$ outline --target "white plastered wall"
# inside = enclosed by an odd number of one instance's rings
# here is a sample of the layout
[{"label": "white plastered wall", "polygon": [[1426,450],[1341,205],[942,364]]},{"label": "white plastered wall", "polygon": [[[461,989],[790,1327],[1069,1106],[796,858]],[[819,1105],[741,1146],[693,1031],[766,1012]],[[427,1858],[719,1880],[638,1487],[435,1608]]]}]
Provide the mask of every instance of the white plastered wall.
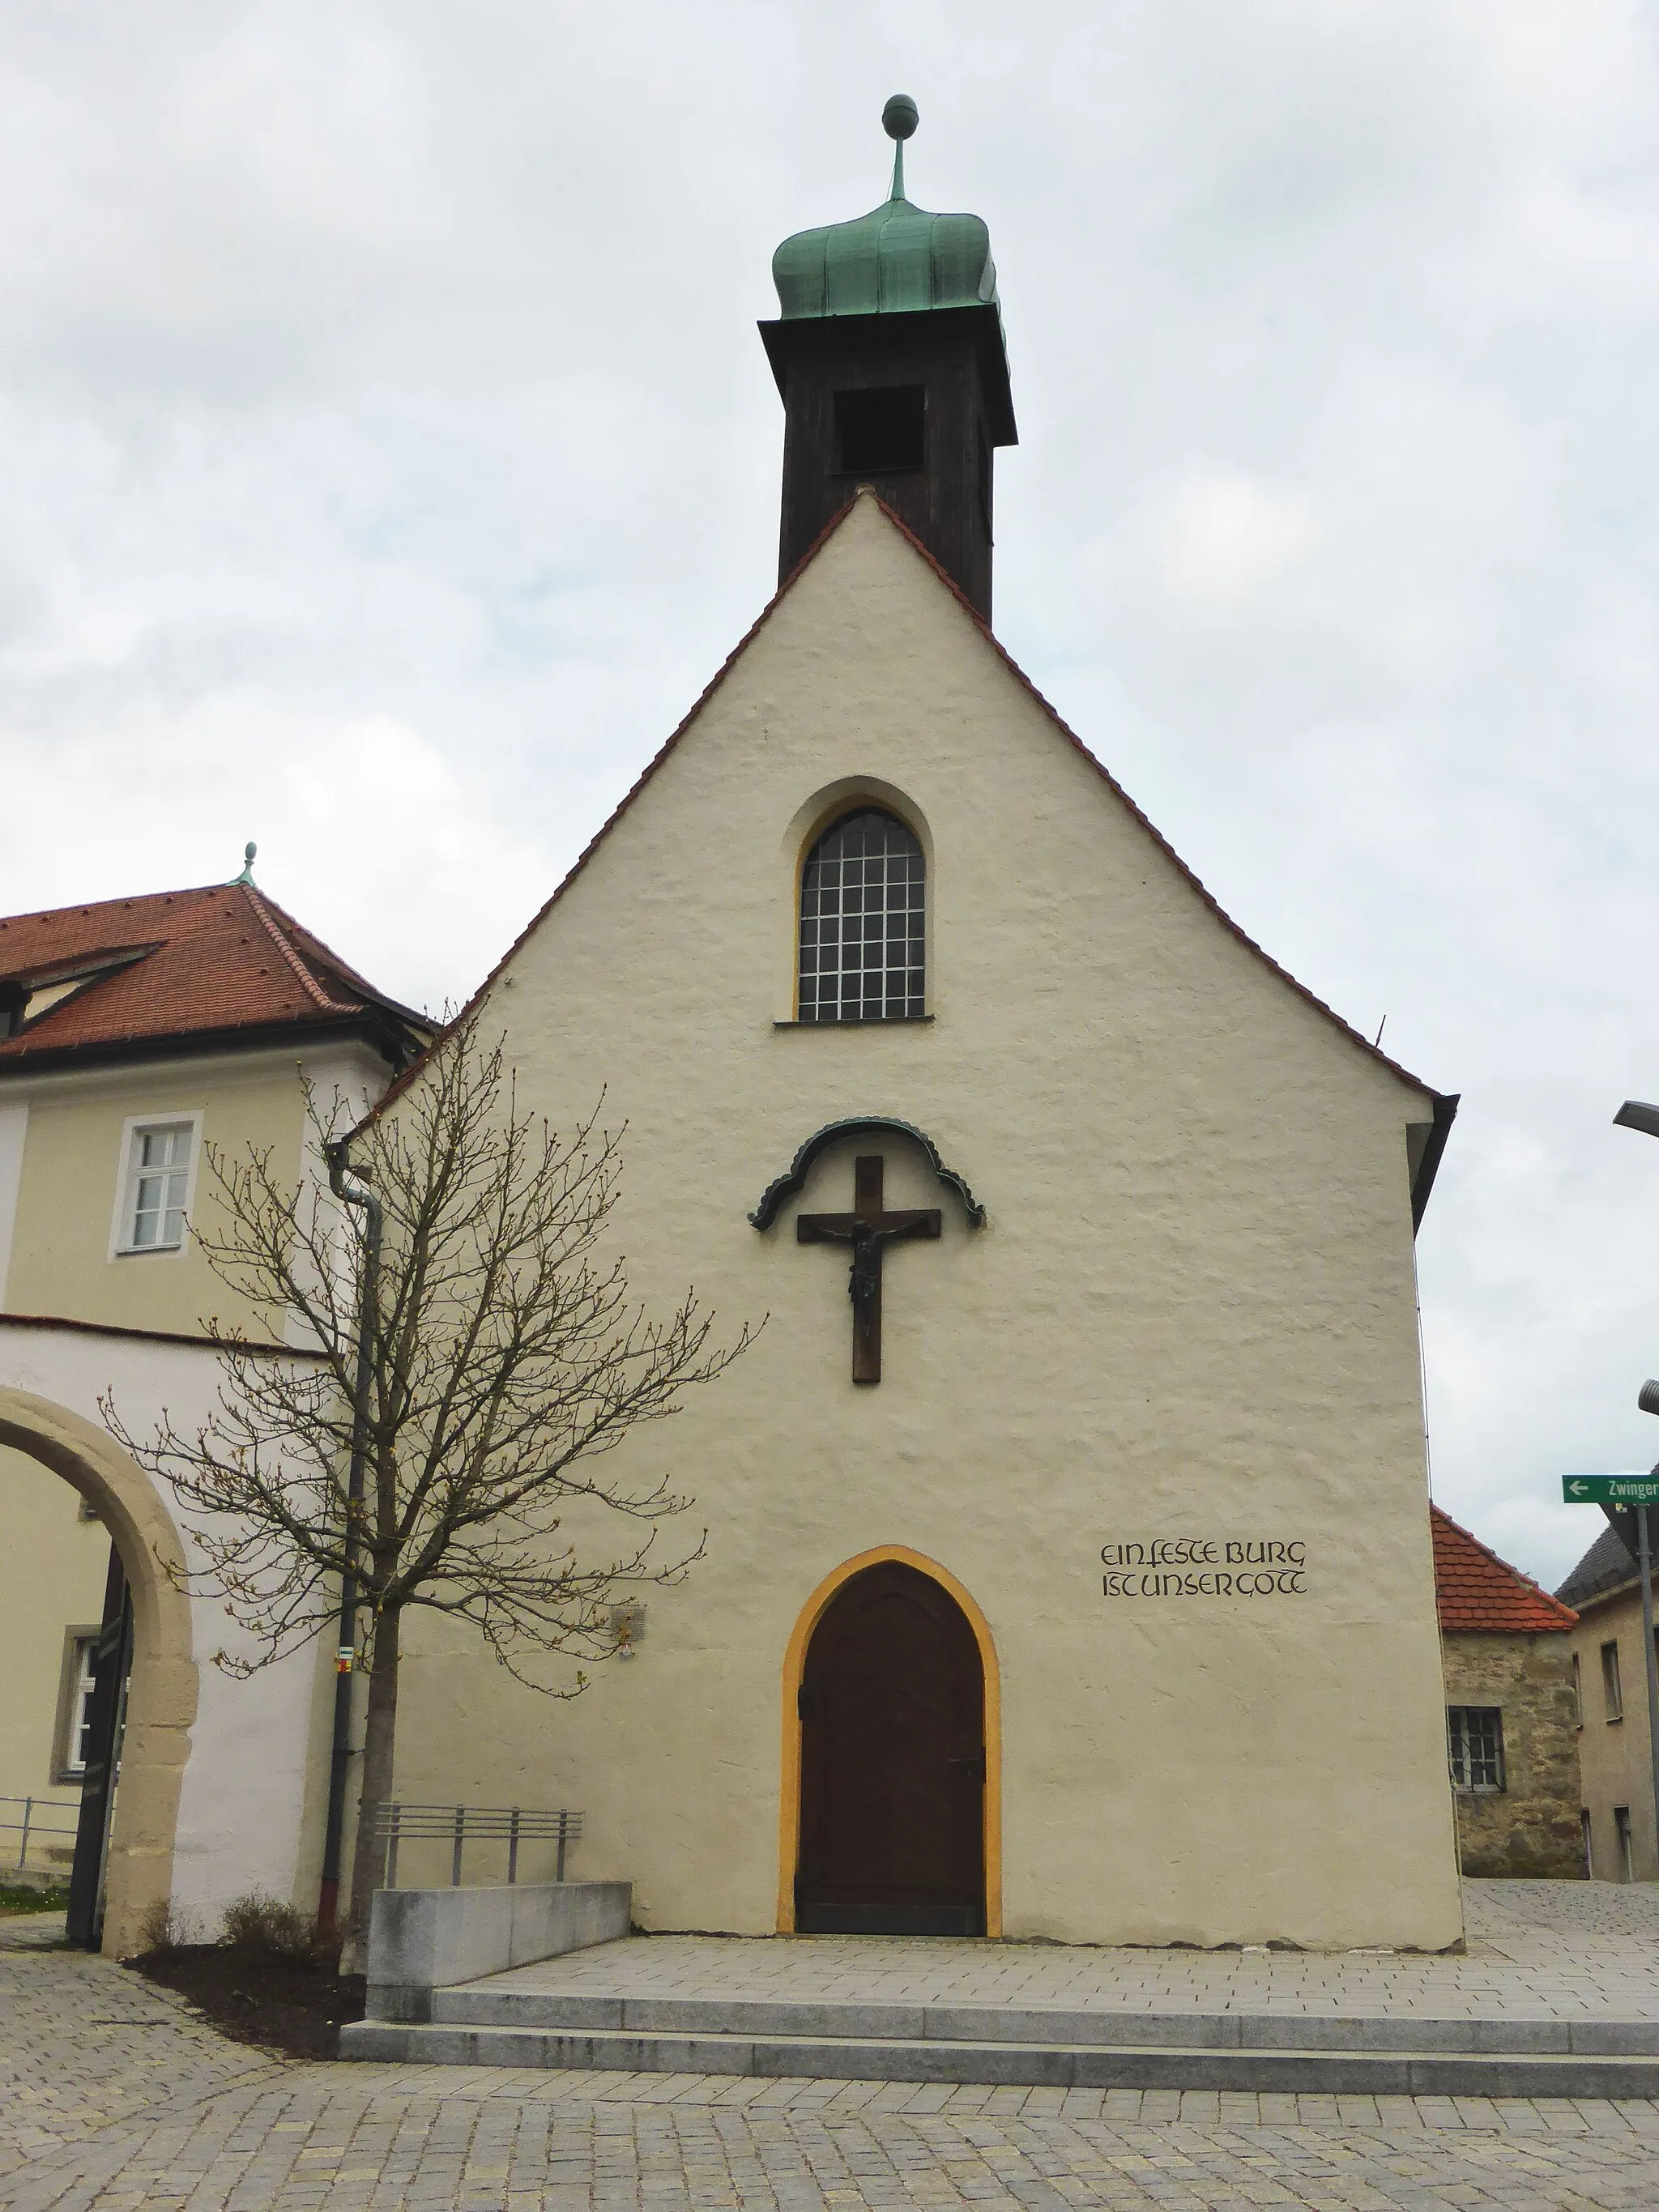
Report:
[{"label": "white plastered wall", "polygon": [[[226,1903],[254,1889],[284,1899],[296,1897],[308,1763],[312,1763],[318,1646],[295,1654],[240,1682],[211,1663],[216,1650],[252,1650],[212,1597],[193,1595],[191,1608],[200,1692],[182,1785],[173,1866],[173,1900],[205,1934],[216,1931]],[[101,1426],[98,1398],[110,1393],[129,1431],[141,1438],[153,1427],[164,1405],[181,1429],[206,1416],[216,1392],[220,1368],[210,1351],[95,1332],[0,1323],[0,1382],[58,1404]],[[198,1558],[169,1499],[163,1498],[191,1561]]]},{"label": "white plastered wall", "polygon": [[[617,1239],[636,1291],[666,1304],[693,1281],[726,1332],[769,1314],[757,1348],[675,1421],[632,1439],[617,1467],[690,1492],[708,1553],[683,1587],[653,1591],[638,1657],[606,1665],[573,1705],[519,1691],[461,1630],[416,1620],[406,1641],[398,1789],[408,1797],[582,1808],[582,1872],[631,1878],[644,1924],[763,1932],[777,1924],[782,1656],[802,1605],[837,1564],[878,1544],[905,1545],[955,1574],[984,1610],[1001,1662],[1002,1925],[1008,1935],[1099,1941],[1447,1945],[1462,1931],[1430,1553],[1406,1142],[1431,1100],[1334,1025],[1229,931],[1007,669],[934,574],[866,500],[805,571],[493,989],[484,1029],[506,1028],[521,1099],[568,1127],[605,1092],[606,1121],[629,1124]],[[861,782],[903,796],[931,853],[932,1022],[847,1028],[787,1027],[793,829]],[[919,1123],[990,1209],[976,1236],[898,1146],[887,1146],[889,1203],[942,1205],[944,1239],[888,1255],[883,1384],[850,1386],[845,1257],[795,1244],[792,1209],[763,1237],[745,1217],[805,1136],[836,1118],[875,1112]],[[1104,1598],[1101,1547],[1168,1536],[1305,1544],[1306,1589],[1250,1603]],[[848,1204],[851,1159],[829,1155],[799,1204]]]}]

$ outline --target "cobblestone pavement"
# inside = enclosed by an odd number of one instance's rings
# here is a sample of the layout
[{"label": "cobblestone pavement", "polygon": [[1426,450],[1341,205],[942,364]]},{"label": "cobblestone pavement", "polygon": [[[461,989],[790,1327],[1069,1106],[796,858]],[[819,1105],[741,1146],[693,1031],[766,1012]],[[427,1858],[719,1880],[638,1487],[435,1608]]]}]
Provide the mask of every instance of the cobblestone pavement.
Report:
[{"label": "cobblestone pavement", "polygon": [[33,1916],[0,1922],[0,2193],[18,2166],[121,2118],[138,2113],[167,2099],[198,2099],[234,2080],[272,2070],[260,2054],[229,2042],[191,2015],[180,1999],[100,1959],[61,1948],[63,1916]]},{"label": "cobblestone pavement", "polygon": [[1465,1885],[1467,1951],[1437,1955],[1376,1950],[1329,1954],[1143,1948],[852,1937],[759,1938],[668,1936],[629,1939],[491,1977],[493,1985],[595,1995],[1059,2007],[1082,2009],[1424,2016],[1659,2020],[1659,1893],[1651,1887],[1563,1881],[1481,1881]]},{"label": "cobblestone pavement", "polygon": [[[174,2000],[107,1961],[41,1947],[48,1930],[0,1924],[0,2203],[13,2212],[953,2212],[959,2205],[1052,2212],[1096,2206],[1176,2212],[1269,2207],[1330,2212],[1648,2212],[1659,2204],[1659,2105],[1268,2096],[1165,2092],[1095,2092],[284,2063],[222,2041]],[[1628,1894],[1583,1899],[1587,1913]]]}]

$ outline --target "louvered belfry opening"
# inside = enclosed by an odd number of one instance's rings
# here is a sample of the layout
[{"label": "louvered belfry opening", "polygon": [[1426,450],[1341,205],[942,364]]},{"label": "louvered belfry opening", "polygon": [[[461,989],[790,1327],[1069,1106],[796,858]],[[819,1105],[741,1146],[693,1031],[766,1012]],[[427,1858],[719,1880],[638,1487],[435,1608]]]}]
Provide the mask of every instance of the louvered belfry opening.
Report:
[{"label": "louvered belfry opening", "polygon": [[988,307],[909,314],[857,316],[762,325],[786,410],[778,573],[781,581],[791,573],[862,483],[872,485],[988,621],[992,609],[994,448],[1013,441],[997,311]]}]

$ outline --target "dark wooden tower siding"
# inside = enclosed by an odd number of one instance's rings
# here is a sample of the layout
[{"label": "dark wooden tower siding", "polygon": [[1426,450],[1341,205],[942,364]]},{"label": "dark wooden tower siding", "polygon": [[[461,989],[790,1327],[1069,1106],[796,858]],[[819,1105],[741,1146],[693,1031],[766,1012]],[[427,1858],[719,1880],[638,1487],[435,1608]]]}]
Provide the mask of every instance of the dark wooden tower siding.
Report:
[{"label": "dark wooden tower siding", "polygon": [[863,483],[872,485],[958,586],[984,620],[991,620],[994,449],[1018,442],[988,229],[976,215],[930,213],[905,197],[903,150],[919,120],[915,101],[901,93],[887,100],[882,123],[896,149],[889,198],[856,219],[792,234],[772,257],[781,315],[760,326],[786,414],[780,545],[780,581],[789,576]]},{"label": "dark wooden tower siding", "polygon": [[780,581],[793,570],[860,483],[869,483],[947,571],[987,622],[992,616],[994,450],[1015,442],[1015,428],[997,308],[988,306],[773,321],[761,326],[786,415],[780,544]]}]

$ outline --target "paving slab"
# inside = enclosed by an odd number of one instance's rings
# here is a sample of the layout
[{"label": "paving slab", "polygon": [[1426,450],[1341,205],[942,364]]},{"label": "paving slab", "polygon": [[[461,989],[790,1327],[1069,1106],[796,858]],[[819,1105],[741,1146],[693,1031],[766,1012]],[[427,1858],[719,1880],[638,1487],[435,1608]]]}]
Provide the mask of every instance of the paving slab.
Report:
[{"label": "paving slab", "polygon": [[1064,2090],[1093,2086],[1177,2092],[1640,2098],[1659,2094],[1659,1899],[1648,1889],[1608,1891],[1582,1883],[1468,1885],[1469,1941],[1454,1954],[1161,1950],[947,1938],[634,1936],[434,1991],[421,2025],[378,2010],[343,2034],[342,2054],[355,2060],[921,2082]]},{"label": "paving slab", "polygon": [[0,1923],[0,2191],[15,2168],[37,2155],[163,2101],[199,2096],[240,2080],[268,2078],[275,2062],[221,2036],[179,1998],[109,1960],[63,1947],[62,1916],[31,1916]]},{"label": "paving slab", "polygon": [[[653,2025],[641,2008],[652,2006],[665,2033],[690,2022],[675,2003],[822,2008],[823,2033],[908,2033],[880,2023],[903,2008],[933,2012],[1184,2014],[1384,2019],[1659,2023],[1659,1893],[1650,1885],[1486,1881],[1465,1884],[1467,1947],[1457,1954],[1161,1949],[904,1937],[642,1936],[519,1967],[465,1986],[494,1997],[556,1998],[584,2008],[562,2022],[599,2029]],[[777,2009],[751,2024],[763,2033],[782,2021]]]},{"label": "paving slab", "polygon": [[1066,2212],[1066,2208],[1283,2208],[1304,2212],[1644,2212],[1659,2203],[1659,2102],[1351,2094],[828,2081],[477,2068],[283,2063],[222,2042],[177,2002],[106,1961],[0,1943],[0,2132],[12,2118],[12,2083],[50,2074],[58,2136],[0,2169],[0,2203],[9,2212],[301,2212],[301,2208],[424,2208],[430,2212]]}]

